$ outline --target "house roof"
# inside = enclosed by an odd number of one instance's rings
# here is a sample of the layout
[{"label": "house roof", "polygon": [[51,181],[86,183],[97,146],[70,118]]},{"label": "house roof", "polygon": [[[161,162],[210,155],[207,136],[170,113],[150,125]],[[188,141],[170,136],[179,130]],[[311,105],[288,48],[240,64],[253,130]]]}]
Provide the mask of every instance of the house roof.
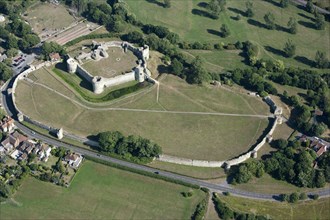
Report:
[{"label": "house roof", "polygon": [[16,131],[14,133],[9,136],[12,136],[16,139],[18,139],[20,143],[29,139],[25,136],[21,134]]},{"label": "house roof", "polygon": [[24,152],[21,156],[22,161],[23,160],[27,159],[28,155],[25,153]]},{"label": "house roof", "polygon": [[51,53],[49,56],[51,60],[60,60],[61,57],[60,57],[59,53]]},{"label": "house roof", "polygon": [[71,161],[69,160],[73,161],[76,161],[80,156],[80,155],[73,153],[68,155],[65,157],[66,162],[67,161]]},{"label": "house roof", "polygon": [[4,129],[6,127],[10,127],[14,122],[14,121],[11,117],[7,116],[4,118],[3,118],[0,124],[1,128]]},{"label": "house roof", "polygon": [[326,152],[327,149],[326,146],[323,145],[321,148],[320,147],[316,153],[319,157],[320,156],[325,152]]},{"label": "house roof", "polygon": [[323,115],[323,111],[322,111],[318,109],[317,108],[314,112],[314,114],[318,116],[322,116]]}]

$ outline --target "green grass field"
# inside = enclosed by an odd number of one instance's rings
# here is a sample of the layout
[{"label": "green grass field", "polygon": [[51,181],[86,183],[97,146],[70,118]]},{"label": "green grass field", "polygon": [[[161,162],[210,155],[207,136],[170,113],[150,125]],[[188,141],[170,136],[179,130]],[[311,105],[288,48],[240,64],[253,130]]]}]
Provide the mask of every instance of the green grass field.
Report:
[{"label": "green grass field", "polygon": [[330,213],[330,208],[329,210],[330,203],[330,198],[315,200],[317,201],[310,201],[300,202],[296,204],[283,203],[277,202],[264,201],[252,200],[243,198],[228,196],[220,196],[221,200],[227,204],[231,209],[238,211],[247,213],[251,213],[269,216],[272,219],[290,219],[294,220],[311,219],[329,219]]},{"label": "green grass field", "polygon": [[[16,203],[10,202],[0,205],[1,210],[0,215],[0,219],[165,219],[189,219],[195,209],[197,203],[203,199],[206,194],[202,191],[136,174],[116,169],[89,161],[85,161],[75,177],[70,187],[66,188],[57,186],[31,178],[27,179],[15,195],[13,199]],[[184,198],[181,194],[181,192],[193,191],[193,196],[189,198]]]},{"label": "green grass field", "polygon": [[[268,120],[254,117],[237,117],[213,115],[193,115],[188,112],[214,112],[248,114],[267,114],[268,108],[261,100],[242,94],[238,94],[224,89],[206,86],[197,86],[187,85],[184,81],[169,75],[161,81],[158,104],[156,100],[156,86],[146,94],[144,93],[118,101],[112,104],[98,105],[87,105],[75,98],[69,100],[50,90],[39,85],[24,82],[20,82],[16,92],[16,98],[19,109],[24,113],[36,120],[55,127],[62,127],[69,132],[85,136],[108,130],[119,130],[126,135],[135,134],[152,140],[162,146],[164,153],[177,156],[199,159],[216,160],[223,160],[234,157],[248,150],[254,144],[268,124]],[[35,80],[54,89],[59,81],[46,79],[52,79],[50,72],[44,71],[35,73],[33,77],[43,76]],[[140,112],[133,110],[137,108],[145,110],[156,109],[164,112]],[[183,111],[183,114],[166,113],[166,111]],[[127,110],[113,110],[112,107],[120,107]],[[58,92],[62,93],[62,84]],[[63,95],[72,98],[65,93]]]},{"label": "green grass field", "polygon": [[178,173],[187,176],[199,179],[204,179],[206,180],[211,179],[215,179],[224,178],[227,176],[222,168],[211,168],[199,167],[195,167],[184,165],[175,164],[171,163],[163,162],[156,160],[151,163],[147,165],[149,166],[171,172]]},{"label": "green grass field", "polygon": [[56,5],[48,3],[40,3],[32,6],[27,10],[24,17],[29,23],[33,29],[35,33],[39,34],[46,29],[49,30],[53,31],[57,29],[62,29],[68,26],[74,22],[75,18],[69,14],[69,13],[66,8],[62,5]]},{"label": "green grass field", "polygon": [[[330,51],[329,24],[328,22],[326,30],[320,31],[312,28],[313,22],[313,16],[292,4],[288,8],[282,9],[269,2],[260,0],[253,1],[255,16],[249,20],[243,16],[240,21],[235,19],[238,13],[242,13],[246,10],[245,5],[245,1],[227,0],[227,11],[221,14],[219,19],[215,20],[196,14],[195,11],[206,11],[206,9],[197,5],[203,1],[199,0],[173,1],[171,8],[164,8],[148,1],[144,1],[126,0],[134,14],[135,13],[138,19],[145,23],[150,23],[167,27],[172,31],[179,34],[183,40],[191,42],[196,41],[211,43],[217,43],[221,42],[228,43],[234,43],[239,40],[242,41],[250,40],[258,45],[260,50],[259,57],[278,59],[284,60],[285,64],[294,66],[309,67],[308,62],[314,60],[317,49],[325,52]],[[210,62],[229,69],[243,66],[239,62],[243,58],[230,51],[211,52],[201,53],[200,55]],[[290,17],[295,17],[298,23],[298,32],[295,36],[284,31],[274,31],[266,29],[261,26],[265,23],[263,17],[269,11],[275,15],[276,23],[282,27],[286,27]],[[285,43],[289,38],[295,43],[297,48],[296,53],[297,58],[285,58],[277,51],[283,49]],[[222,38],[218,35],[221,24],[227,24],[232,34],[227,38]],[[227,62],[227,57],[232,57],[234,61]],[[199,52],[192,52],[195,54]]]},{"label": "green grass field", "polygon": [[124,73],[129,72],[135,67],[137,66],[137,62],[138,58],[130,51],[128,50],[126,54],[121,48],[117,48],[113,47],[108,49],[107,52],[110,56],[107,58],[102,59],[98,61],[91,60],[89,61],[82,61],[85,63],[81,66],[84,68],[88,71],[93,75],[96,76],[100,76],[108,78],[116,76]]}]

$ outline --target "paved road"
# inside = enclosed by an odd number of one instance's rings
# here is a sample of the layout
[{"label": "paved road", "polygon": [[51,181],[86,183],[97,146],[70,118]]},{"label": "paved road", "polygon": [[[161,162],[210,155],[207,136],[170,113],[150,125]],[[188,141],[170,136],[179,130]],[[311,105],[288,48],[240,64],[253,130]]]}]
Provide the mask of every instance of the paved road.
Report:
[{"label": "paved road", "polygon": [[[17,122],[16,121],[16,126],[23,132],[31,138],[35,138],[43,141],[51,145],[62,146],[75,152],[95,158],[101,159],[107,161],[120,165],[131,168],[148,172],[153,173],[159,173],[159,175],[170,178],[183,181],[189,183],[198,185],[202,187],[205,187],[214,192],[229,192],[233,195],[254,199],[263,200],[277,200],[280,195],[274,194],[264,194],[251,192],[235,189],[225,184],[217,184],[205,182],[197,179],[156,169],[137,164],[124,161],[113,158],[106,156],[100,155],[96,152],[95,152],[70,145],[62,142],[34,132],[32,130]],[[3,87],[4,93],[3,91],[1,95],[2,101],[3,106],[9,115],[13,116],[14,119],[16,119],[16,112],[12,112],[13,108],[12,101],[10,95],[7,95],[6,89],[12,85],[12,81]],[[307,193],[312,194],[318,193],[320,197],[330,197],[330,189],[326,188],[318,191],[319,192]]]}]

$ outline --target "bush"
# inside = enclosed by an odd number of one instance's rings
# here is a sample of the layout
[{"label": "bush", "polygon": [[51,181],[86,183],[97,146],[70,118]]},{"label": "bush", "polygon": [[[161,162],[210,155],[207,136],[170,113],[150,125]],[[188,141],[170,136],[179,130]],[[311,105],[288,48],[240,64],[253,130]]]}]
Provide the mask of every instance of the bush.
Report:
[{"label": "bush", "polygon": [[208,204],[209,193],[208,196],[205,198],[198,204],[194,213],[192,216],[192,219],[196,220],[200,220],[204,219]]},{"label": "bush", "polygon": [[184,192],[180,193],[184,196],[182,197],[188,198],[186,197],[190,197],[194,194],[193,193],[189,191],[190,192]]},{"label": "bush", "polygon": [[310,198],[314,200],[318,200],[319,199],[319,195],[317,194],[312,194],[314,195],[310,195]]}]

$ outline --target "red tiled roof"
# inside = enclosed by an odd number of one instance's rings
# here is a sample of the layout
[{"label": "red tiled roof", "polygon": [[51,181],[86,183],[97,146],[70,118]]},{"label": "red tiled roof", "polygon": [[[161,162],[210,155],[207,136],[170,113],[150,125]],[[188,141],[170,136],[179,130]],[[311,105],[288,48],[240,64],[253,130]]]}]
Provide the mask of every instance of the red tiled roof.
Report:
[{"label": "red tiled roof", "polygon": [[320,156],[325,152],[326,152],[326,146],[323,146],[320,148],[319,149],[316,153],[319,157]]}]

